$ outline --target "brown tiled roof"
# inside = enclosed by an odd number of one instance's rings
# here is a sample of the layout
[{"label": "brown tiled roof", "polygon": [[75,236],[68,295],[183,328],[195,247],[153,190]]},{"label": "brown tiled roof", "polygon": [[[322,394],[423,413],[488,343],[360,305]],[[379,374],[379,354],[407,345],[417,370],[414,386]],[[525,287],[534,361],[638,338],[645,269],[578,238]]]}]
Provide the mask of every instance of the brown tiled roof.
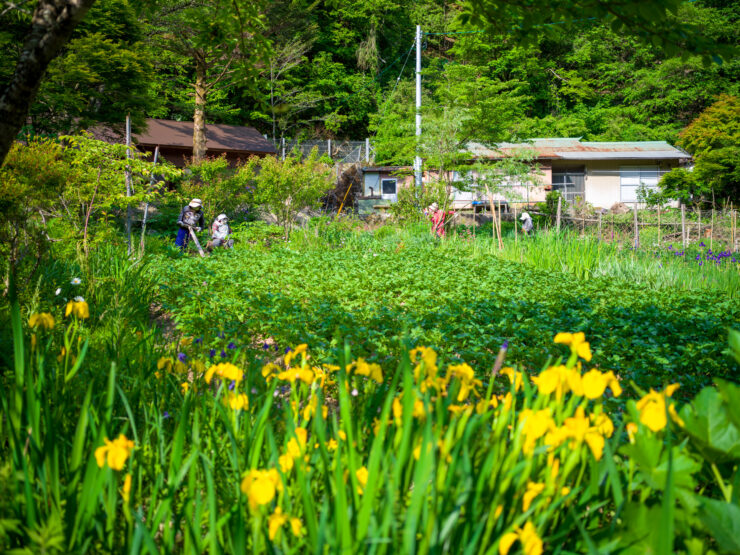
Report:
[{"label": "brown tiled roof", "polygon": [[[221,151],[267,153],[275,153],[276,149],[273,144],[252,127],[217,124],[206,124],[207,151]],[[133,136],[134,141],[141,145],[167,147],[165,146],[192,149],[193,143],[193,121],[177,121],[157,119],[147,119],[147,131]]]}]

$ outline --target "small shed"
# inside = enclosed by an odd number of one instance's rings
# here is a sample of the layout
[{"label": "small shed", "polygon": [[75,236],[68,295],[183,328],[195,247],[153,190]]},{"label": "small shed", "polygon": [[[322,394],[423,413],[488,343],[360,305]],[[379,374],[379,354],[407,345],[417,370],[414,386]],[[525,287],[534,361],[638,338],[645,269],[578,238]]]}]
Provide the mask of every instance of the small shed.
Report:
[{"label": "small shed", "polygon": [[[265,139],[254,127],[218,124],[206,124],[207,156],[214,157],[225,155],[230,164],[234,165],[238,162],[247,160],[250,156],[264,156],[277,153],[272,141]],[[193,122],[156,119],[147,119],[147,130],[132,137],[140,151],[153,152],[157,146],[162,157],[178,167],[183,167],[192,155],[193,145]]]}]

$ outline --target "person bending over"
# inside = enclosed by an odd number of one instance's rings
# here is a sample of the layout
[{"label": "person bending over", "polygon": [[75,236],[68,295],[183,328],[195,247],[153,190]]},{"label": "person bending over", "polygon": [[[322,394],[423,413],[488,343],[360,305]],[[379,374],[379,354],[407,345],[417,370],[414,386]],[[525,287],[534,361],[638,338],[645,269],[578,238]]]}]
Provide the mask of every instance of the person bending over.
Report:
[{"label": "person bending over", "polygon": [[179,228],[175,243],[182,250],[186,249],[190,239],[190,235],[189,228],[193,228],[195,232],[200,232],[204,225],[204,216],[202,212],[202,203],[200,199],[194,198],[189,204],[182,209],[177,222]]},{"label": "person bending over", "polygon": [[220,214],[214,221],[211,227],[212,238],[209,244],[210,248],[219,247],[232,248],[234,243],[233,239],[231,239],[231,229],[228,223],[228,217],[224,214]]}]

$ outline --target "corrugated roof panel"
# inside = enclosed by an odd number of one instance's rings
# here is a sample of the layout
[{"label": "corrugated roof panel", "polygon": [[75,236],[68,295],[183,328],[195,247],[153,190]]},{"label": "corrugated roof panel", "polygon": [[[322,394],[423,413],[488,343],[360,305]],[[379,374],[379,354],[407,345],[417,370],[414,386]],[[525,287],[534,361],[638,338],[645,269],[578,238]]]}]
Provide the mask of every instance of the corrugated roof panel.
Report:
[{"label": "corrugated roof panel", "polygon": [[523,143],[500,143],[494,148],[478,143],[469,143],[467,148],[475,157],[494,159],[519,150],[530,149],[536,151],[537,157],[541,159],[581,159],[585,160],[602,159],[654,158],[663,159],[687,159],[691,156],[663,141],[615,142],[581,142],[579,138],[568,138],[558,139],[539,138]]}]

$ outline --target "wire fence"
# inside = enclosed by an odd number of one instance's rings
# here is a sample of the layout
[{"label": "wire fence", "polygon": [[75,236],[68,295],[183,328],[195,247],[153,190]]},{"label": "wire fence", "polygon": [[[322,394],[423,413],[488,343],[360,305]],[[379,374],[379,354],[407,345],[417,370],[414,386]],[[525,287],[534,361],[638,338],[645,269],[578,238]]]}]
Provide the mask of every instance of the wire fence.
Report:
[{"label": "wire fence", "polygon": [[[602,211],[576,205],[562,205],[547,211],[539,211],[522,202],[510,202],[497,205],[494,201],[494,207],[504,220],[516,220],[520,226],[519,216],[526,210],[535,220],[535,232],[551,229],[558,231],[570,231],[574,233],[608,242],[613,242],[638,247],[671,244],[677,249],[684,248],[690,245],[703,243],[711,248],[717,247],[728,248],[735,252],[740,250],[740,233],[738,229],[738,210],[731,206],[726,206],[710,209],[680,207],[676,208],[638,208],[634,205],[624,206],[621,211]],[[481,208],[484,214],[490,213],[490,204]]]},{"label": "wire fence", "polygon": [[310,140],[300,141],[283,139],[275,145],[279,154],[283,159],[288,155],[297,151],[303,156],[307,156],[314,148],[317,149],[319,155],[327,155],[334,161],[338,163],[372,163],[374,156],[374,150],[368,139],[362,141],[340,140]]}]

